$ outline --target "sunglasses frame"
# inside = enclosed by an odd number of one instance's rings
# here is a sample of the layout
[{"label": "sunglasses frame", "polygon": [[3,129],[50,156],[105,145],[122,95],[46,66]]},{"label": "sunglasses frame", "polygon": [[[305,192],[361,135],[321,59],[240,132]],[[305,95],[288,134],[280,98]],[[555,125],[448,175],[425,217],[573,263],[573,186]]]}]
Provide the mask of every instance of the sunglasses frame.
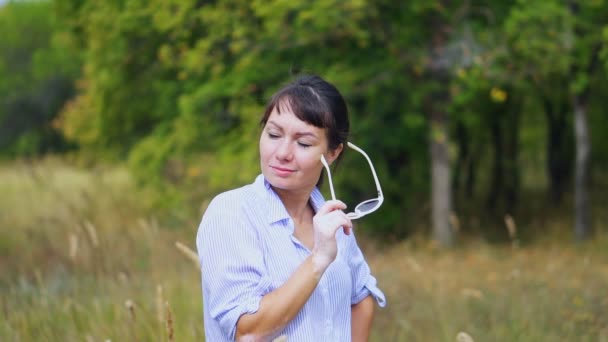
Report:
[{"label": "sunglasses frame", "polygon": [[[354,211],[347,214],[347,216],[352,220],[360,218],[373,212],[377,210],[382,204],[384,199],[380,184],[375,169],[371,160],[367,154],[360,148],[350,142],[347,142],[348,147],[353,149],[363,155],[369,163],[376,186],[378,194],[378,198],[370,199],[366,200],[360,203],[356,206]],[[322,153],[320,159],[327,172],[331,195],[333,200],[336,200],[336,198],[331,175],[330,167],[328,163],[323,154]],[[359,207],[372,201],[379,201],[376,205],[369,210],[365,211],[361,211]]]}]

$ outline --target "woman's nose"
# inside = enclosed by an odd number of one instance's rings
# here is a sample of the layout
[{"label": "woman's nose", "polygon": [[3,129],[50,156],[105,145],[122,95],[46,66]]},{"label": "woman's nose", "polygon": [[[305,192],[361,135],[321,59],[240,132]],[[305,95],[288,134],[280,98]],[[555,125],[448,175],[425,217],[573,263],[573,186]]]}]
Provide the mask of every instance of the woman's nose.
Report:
[{"label": "woman's nose", "polygon": [[291,160],[293,156],[292,149],[292,144],[286,139],[280,143],[276,151],[276,158],[280,160]]}]

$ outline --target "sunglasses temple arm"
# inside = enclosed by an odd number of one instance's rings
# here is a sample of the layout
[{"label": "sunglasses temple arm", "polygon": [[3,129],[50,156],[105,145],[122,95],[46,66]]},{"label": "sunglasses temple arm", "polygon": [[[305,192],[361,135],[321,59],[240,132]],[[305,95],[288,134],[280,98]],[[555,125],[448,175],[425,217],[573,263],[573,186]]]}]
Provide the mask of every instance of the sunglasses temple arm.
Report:
[{"label": "sunglasses temple arm", "polygon": [[321,156],[321,161],[327,172],[330,189],[332,200],[336,200],[336,198],[333,185],[330,169],[330,168],[324,156],[322,154]]},{"label": "sunglasses temple arm", "polygon": [[351,142],[347,142],[348,146],[355,150],[364,156],[368,162],[370,166],[372,173],[377,189],[379,198],[383,199],[383,195],[380,184],[379,180],[375,171],[375,169],[371,160],[368,156],[363,150],[352,143]]}]

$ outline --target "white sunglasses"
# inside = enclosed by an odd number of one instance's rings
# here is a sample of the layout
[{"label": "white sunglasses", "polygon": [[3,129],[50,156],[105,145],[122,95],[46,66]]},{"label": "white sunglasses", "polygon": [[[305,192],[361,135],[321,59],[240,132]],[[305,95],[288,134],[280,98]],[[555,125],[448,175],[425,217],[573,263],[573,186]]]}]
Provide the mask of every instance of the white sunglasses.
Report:
[{"label": "white sunglasses", "polygon": [[[377,210],[383,202],[383,196],[379,181],[376,174],[374,167],[369,157],[363,150],[348,141],[347,145],[351,148],[362,154],[367,160],[370,166],[377,189],[378,193],[378,197],[373,199],[366,200],[360,203],[355,207],[354,212],[347,213],[347,217],[352,220],[360,218]],[[323,154],[321,157],[321,161],[327,172],[328,178],[332,199],[336,201],[329,164],[327,162]]]}]

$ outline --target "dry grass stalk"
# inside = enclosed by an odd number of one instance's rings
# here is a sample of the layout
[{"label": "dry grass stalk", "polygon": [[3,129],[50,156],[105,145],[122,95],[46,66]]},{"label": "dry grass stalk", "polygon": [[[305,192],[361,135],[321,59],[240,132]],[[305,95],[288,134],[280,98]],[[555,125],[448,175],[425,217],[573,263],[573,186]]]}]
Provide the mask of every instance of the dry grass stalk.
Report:
[{"label": "dry grass stalk", "polygon": [[78,250],[78,238],[76,234],[74,233],[70,233],[69,238],[69,257],[70,259],[75,260]]},{"label": "dry grass stalk", "polygon": [[408,256],[406,259],[406,260],[408,264],[412,269],[413,271],[418,272],[418,273],[423,271],[423,267],[412,257]]},{"label": "dry grass stalk", "polygon": [[153,228],[152,227],[149,221],[143,218],[139,218],[137,221],[137,222],[139,226],[146,234],[151,233]]},{"label": "dry grass stalk", "polygon": [[459,332],[457,335],[456,340],[459,342],[474,342],[473,338],[467,333],[465,332]]},{"label": "dry grass stalk", "polygon": [[163,294],[163,288],[161,284],[157,285],[156,298],[157,317],[158,321],[161,325],[161,327],[164,322],[164,304],[165,302]]},{"label": "dry grass stalk", "polygon": [[130,323],[129,327],[129,331],[131,335],[130,340],[134,341],[138,341],[139,340],[137,336],[137,330],[135,324],[136,319],[135,308],[135,304],[133,300],[131,299],[127,299],[124,304],[127,309],[129,313],[130,319]]},{"label": "dry grass stalk", "polygon": [[130,315],[131,320],[134,321],[136,320],[135,309],[135,304],[133,300],[129,299],[125,301],[125,306],[128,310]]},{"label": "dry grass stalk", "polygon": [[200,264],[197,253],[195,252],[187,246],[178,241],[176,241],[175,245],[178,249],[183,254],[194,263],[196,267],[200,270]]},{"label": "dry grass stalk", "polygon": [[158,223],[156,219],[152,218],[148,220],[147,220],[143,218],[139,218],[137,221],[139,226],[147,233],[153,233],[158,231]]},{"label": "dry grass stalk", "polygon": [[167,331],[168,341],[174,341],[173,338],[174,331],[173,328],[173,322],[172,313],[168,302],[165,303],[166,307],[167,319],[166,321],[167,325],[166,324]]},{"label": "dry grass stalk", "polygon": [[159,336],[164,336],[166,327],[165,326],[165,304],[166,302],[164,298],[162,285],[159,284],[157,285],[156,300],[157,318],[158,322],[159,332]]},{"label": "dry grass stalk", "polygon": [[125,272],[121,271],[117,274],[118,281],[123,284],[127,284],[129,281],[128,275]]},{"label": "dry grass stalk", "polygon": [[517,230],[516,225],[512,216],[508,214],[506,214],[504,218],[505,223],[509,236],[510,239],[512,243],[512,247],[516,248],[519,244],[519,242],[517,238]]},{"label": "dry grass stalk", "polygon": [[480,299],[483,299],[484,296],[482,291],[472,288],[464,288],[461,290],[461,294],[465,297]]},{"label": "dry grass stalk", "polygon": [[449,218],[450,225],[452,229],[452,231],[457,233],[458,232],[460,231],[460,222],[457,215],[453,212],[451,212]]},{"label": "dry grass stalk", "polygon": [[89,221],[88,220],[84,222],[85,231],[86,230],[88,234],[92,244],[95,249],[99,246],[99,242],[95,226]]}]

